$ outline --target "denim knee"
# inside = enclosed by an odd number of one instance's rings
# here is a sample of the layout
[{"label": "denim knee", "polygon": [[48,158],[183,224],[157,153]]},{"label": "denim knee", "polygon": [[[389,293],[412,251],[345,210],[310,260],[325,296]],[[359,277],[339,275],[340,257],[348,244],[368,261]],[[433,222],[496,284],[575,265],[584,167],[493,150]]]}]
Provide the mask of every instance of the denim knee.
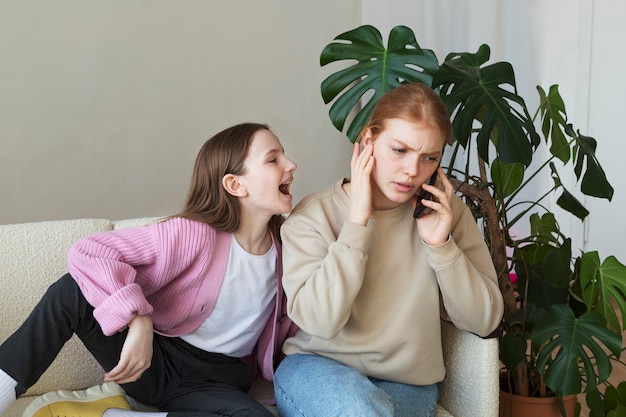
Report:
[{"label": "denim knee", "polygon": [[394,413],[394,405],[392,400],[386,392],[373,384],[366,376],[355,369],[344,365],[336,361],[316,355],[305,355],[300,354],[288,356],[281,364],[276,371],[274,380],[276,401],[279,413],[282,417],[328,417],[332,416],[351,417],[392,417]]}]

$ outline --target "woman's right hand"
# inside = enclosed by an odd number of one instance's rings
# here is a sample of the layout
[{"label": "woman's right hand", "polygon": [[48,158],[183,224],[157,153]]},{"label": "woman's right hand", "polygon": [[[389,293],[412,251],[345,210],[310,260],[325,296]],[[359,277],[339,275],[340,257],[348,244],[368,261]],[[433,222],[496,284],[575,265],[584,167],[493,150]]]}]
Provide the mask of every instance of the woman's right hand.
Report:
[{"label": "woman's right hand", "polygon": [[357,141],[354,145],[351,160],[350,204],[348,221],[366,226],[371,214],[372,208],[371,174],[374,162],[373,150],[373,146],[370,142],[361,149],[361,144]]},{"label": "woman's right hand", "polygon": [[153,325],[150,317],[146,315],[140,315],[132,319],[128,326],[128,332],[120,356],[120,360],[116,367],[104,375],[104,382],[114,382],[118,384],[122,384],[136,381],[140,378],[144,371],[150,367],[153,353]]}]

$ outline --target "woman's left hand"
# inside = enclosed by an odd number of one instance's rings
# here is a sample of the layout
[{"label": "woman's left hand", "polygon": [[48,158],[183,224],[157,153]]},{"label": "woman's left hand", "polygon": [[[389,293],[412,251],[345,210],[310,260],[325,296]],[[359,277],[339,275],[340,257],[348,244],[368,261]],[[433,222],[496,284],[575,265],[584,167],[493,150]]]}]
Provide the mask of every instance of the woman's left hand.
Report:
[{"label": "woman's left hand", "polygon": [[[422,188],[432,194],[432,199],[423,201],[424,206],[433,210],[416,220],[418,227],[418,232],[423,241],[428,245],[435,246],[445,243],[449,238],[452,221],[451,198],[452,200],[453,187],[440,166],[437,170],[438,175],[435,184],[440,183],[441,187],[434,185],[423,184]],[[414,208],[417,203],[417,195],[414,199]]]}]

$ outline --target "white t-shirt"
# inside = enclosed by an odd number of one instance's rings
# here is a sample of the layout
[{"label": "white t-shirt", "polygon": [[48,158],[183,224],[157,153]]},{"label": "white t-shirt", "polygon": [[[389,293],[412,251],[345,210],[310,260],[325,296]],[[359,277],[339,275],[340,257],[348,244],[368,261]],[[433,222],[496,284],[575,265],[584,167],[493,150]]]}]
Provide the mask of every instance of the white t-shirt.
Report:
[{"label": "white t-shirt", "polygon": [[268,252],[262,255],[253,255],[247,252],[242,248],[233,235],[231,241],[229,257],[224,279],[214,308],[211,314],[197,329],[181,338],[192,345],[209,352],[220,353],[233,357],[245,357],[251,353],[274,307],[276,294],[276,261],[277,253],[273,244]]}]

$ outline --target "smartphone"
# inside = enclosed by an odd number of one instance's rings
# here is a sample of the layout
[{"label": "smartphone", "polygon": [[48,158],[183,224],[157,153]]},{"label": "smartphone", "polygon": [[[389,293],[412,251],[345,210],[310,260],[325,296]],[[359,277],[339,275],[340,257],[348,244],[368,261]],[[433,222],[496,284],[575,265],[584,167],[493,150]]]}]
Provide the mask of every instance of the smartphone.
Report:
[{"label": "smartphone", "polygon": [[[421,188],[418,194],[418,200],[412,217],[416,219],[430,212],[431,209],[428,208],[421,203],[423,199],[432,200],[432,193],[428,192]],[[429,179],[427,183],[430,185],[434,185],[437,178],[438,172],[438,168]]]}]

